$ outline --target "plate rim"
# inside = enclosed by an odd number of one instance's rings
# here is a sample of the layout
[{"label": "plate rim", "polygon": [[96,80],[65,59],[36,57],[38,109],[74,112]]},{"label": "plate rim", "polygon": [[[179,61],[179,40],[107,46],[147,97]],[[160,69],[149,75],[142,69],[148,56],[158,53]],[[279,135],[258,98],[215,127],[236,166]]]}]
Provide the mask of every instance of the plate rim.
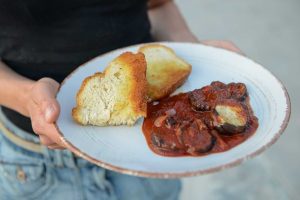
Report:
[{"label": "plate rim", "polygon": [[224,169],[230,168],[238,165],[251,158],[255,157],[263,152],[276,142],[283,133],[287,126],[289,122],[291,113],[291,103],[289,95],[287,90],[280,79],[269,70],[262,65],[250,58],[236,52],[234,52],[218,47],[211,46],[199,43],[184,42],[180,42],[160,41],[161,42],[141,43],[137,44],[115,49],[95,57],[85,62],[80,65],[69,74],[61,83],[56,94],[56,98],[62,87],[69,78],[71,78],[74,73],[86,64],[95,60],[113,53],[116,51],[124,50],[128,48],[137,47],[142,45],[151,44],[179,44],[198,45],[220,50],[224,51],[241,56],[257,64],[261,68],[274,77],[280,86],[283,91],[287,106],[284,119],[281,124],[279,129],[274,135],[272,139],[267,143],[252,153],[248,154],[241,158],[236,159],[230,162],[219,166],[206,169],[192,171],[168,173],[152,172],[143,171],[139,170],[135,170],[121,167],[110,164],[92,157],[83,152],[75,146],[70,142],[66,140],[56,121],[54,122],[54,126],[58,133],[61,141],[65,146],[69,150],[77,156],[82,158],[103,168],[114,171],[124,174],[137,176],[141,177],[156,178],[175,178],[190,177],[200,175],[208,174],[220,171]]}]

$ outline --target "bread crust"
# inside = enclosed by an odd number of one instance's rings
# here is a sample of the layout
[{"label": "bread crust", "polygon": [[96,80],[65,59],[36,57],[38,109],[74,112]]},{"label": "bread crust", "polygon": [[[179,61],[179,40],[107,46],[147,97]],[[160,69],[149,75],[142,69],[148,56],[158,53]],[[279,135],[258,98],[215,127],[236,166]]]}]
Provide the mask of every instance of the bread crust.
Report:
[{"label": "bread crust", "polygon": [[[168,71],[167,73],[167,77],[157,77],[157,79],[165,78],[163,83],[162,86],[158,86],[158,87],[154,85],[148,80],[148,101],[152,101],[160,99],[165,97],[169,95],[173,92],[185,82],[190,74],[192,70],[192,69],[191,65],[176,55],[174,51],[172,49],[160,44],[148,44],[141,47],[140,47],[138,51],[144,53],[149,49],[157,49],[155,48],[163,49],[170,54],[171,54],[177,59],[175,59],[171,61],[175,63],[179,61],[180,62],[184,63],[185,67],[185,69],[173,69]],[[148,69],[146,70],[152,70],[148,62]],[[160,71],[164,71],[164,66],[162,66]]]},{"label": "bread crust", "polygon": [[[123,62],[125,67],[126,66],[127,66],[133,78],[131,81],[133,85],[132,85],[130,94],[129,98],[132,105],[133,105],[133,109],[135,113],[144,117],[146,117],[147,103],[146,97],[147,91],[146,69],[147,66],[144,54],[140,53],[134,54],[130,52],[126,52],[122,54],[121,54],[119,58],[119,62]],[[134,57],[131,55],[135,55]]]},{"label": "bread crust", "polygon": [[131,83],[131,87],[127,88],[130,90],[129,94],[129,101],[132,107],[133,113],[136,118],[141,116],[146,117],[147,111],[147,104],[146,95],[147,91],[146,70],[146,63],[144,54],[140,53],[134,54],[130,52],[125,52],[113,60],[109,65],[104,71],[103,73],[99,72],[85,78],[76,96],[76,106],[72,110],[72,115],[74,120],[79,124],[83,124],[81,118],[80,113],[80,109],[83,104],[80,99],[89,81],[96,77],[102,78],[105,77],[110,67],[111,63],[115,62],[122,63],[123,67],[129,72],[132,78]]},{"label": "bread crust", "polygon": [[[163,88],[153,87],[152,86],[151,91],[149,90],[148,94],[151,94],[151,97],[148,98],[149,103],[150,102],[152,101],[161,99],[168,96],[172,93],[178,88],[184,84],[188,77],[191,72],[187,73],[184,73],[186,74],[180,73],[174,73],[170,76],[177,76],[177,78],[176,82],[172,82],[167,85]],[[149,89],[149,86],[148,87]]]},{"label": "bread crust", "polygon": [[80,121],[80,116],[79,111],[80,107],[82,104],[80,100],[80,96],[81,96],[84,90],[87,85],[88,82],[92,79],[98,76],[99,78],[104,77],[104,74],[100,72],[98,72],[93,75],[89,76],[84,79],[78,92],[77,91],[76,100],[76,108],[75,106],[72,110],[72,114],[73,118],[77,123],[82,124],[81,119]]}]

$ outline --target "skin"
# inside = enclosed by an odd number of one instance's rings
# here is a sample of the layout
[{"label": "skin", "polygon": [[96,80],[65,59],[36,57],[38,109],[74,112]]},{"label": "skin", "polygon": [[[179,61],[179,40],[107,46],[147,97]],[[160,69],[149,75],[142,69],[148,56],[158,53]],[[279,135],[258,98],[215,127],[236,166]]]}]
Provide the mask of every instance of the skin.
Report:
[{"label": "skin", "polygon": [[[54,126],[54,123],[58,118],[60,111],[60,107],[55,97],[59,87],[59,83],[52,79],[46,77],[36,81],[31,80],[18,74],[10,69],[10,68],[0,61],[0,104],[15,110],[25,116],[30,117],[34,132],[39,136],[41,143],[51,149],[63,149],[65,148],[62,142],[59,138],[59,135]],[[152,3],[149,3],[149,16],[152,27],[152,35],[157,40],[188,42],[199,42],[203,44],[225,49],[242,54],[241,50],[230,41],[216,40],[198,40],[189,29],[179,10],[173,1],[165,0],[151,0]]]}]

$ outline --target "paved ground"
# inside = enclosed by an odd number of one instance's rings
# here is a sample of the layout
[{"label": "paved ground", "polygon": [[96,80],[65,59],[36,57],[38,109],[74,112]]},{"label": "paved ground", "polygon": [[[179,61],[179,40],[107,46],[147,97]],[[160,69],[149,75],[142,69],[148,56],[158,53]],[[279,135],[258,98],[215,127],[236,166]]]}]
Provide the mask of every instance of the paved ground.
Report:
[{"label": "paved ground", "polygon": [[300,123],[300,85],[299,81],[300,77],[300,0],[254,0],[250,1],[242,0],[228,0],[224,1],[218,0],[177,0],[177,2],[191,28],[200,39],[225,39],[234,41],[249,57],[255,60],[263,65],[273,72],[286,86],[289,92],[292,103],[292,113],[289,125],[284,134],[277,143],[261,155],[237,167],[214,174],[184,179],[184,187],[181,200],[205,199],[206,200],[220,200],[227,199],[232,200],[243,199],[250,200],[254,199],[259,200],[271,199],[280,200],[290,199],[295,200],[300,199],[300,175],[299,171],[300,167]]}]

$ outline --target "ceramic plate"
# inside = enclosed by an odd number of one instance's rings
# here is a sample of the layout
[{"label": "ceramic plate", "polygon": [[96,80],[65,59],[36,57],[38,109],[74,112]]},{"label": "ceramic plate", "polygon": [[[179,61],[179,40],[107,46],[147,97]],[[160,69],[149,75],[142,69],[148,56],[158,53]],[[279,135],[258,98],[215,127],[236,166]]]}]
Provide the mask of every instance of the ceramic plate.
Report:
[{"label": "ceramic plate", "polygon": [[259,126],[255,134],[243,143],[228,151],[201,157],[164,157],[154,154],[148,147],[141,128],[143,119],[140,119],[133,127],[121,126],[102,127],[90,126],[80,126],[73,121],[71,115],[71,111],[75,104],[75,100],[76,94],[84,78],[93,74],[96,72],[103,71],[109,62],[123,52],[128,51],[136,52],[139,46],[138,45],[120,49],[102,55],[82,65],[64,80],[58,93],[57,98],[61,106],[61,113],[57,121],[57,127],[67,148],[79,156],[96,164],[102,167],[122,173],[133,175],[148,177],[173,178],[178,177],[191,176],[213,172],[239,164],[247,159],[259,154],[276,141],[287,126],[290,114],[290,101],[286,90],[278,79],[262,66],[243,56],[221,49],[198,44],[186,43],[169,43],[163,42],[162,44],[172,48],[178,55],[192,65],[192,72],[187,81],[175,93],[188,91],[205,86],[216,80],[227,83],[232,82],[242,82],[246,84],[250,96],[250,100],[254,113],[259,118]]}]

